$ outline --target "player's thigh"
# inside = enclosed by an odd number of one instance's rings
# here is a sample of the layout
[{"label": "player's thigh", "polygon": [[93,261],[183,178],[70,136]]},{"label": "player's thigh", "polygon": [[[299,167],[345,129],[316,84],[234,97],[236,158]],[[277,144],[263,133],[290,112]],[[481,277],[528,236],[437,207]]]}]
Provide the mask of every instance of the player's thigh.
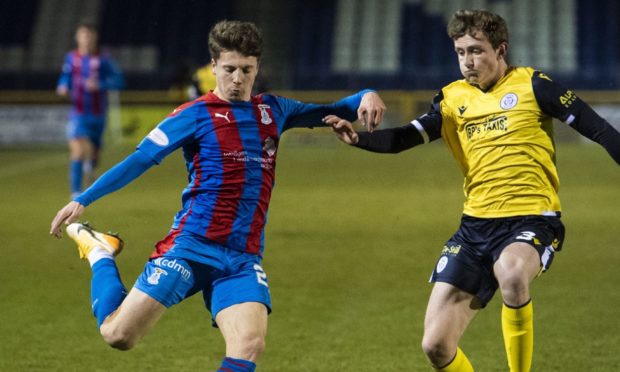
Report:
[{"label": "player's thigh", "polygon": [[218,326],[227,343],[239,341],[244,341],[241,339],[259,339],[264,340],[267,332],[268,318],[268,311],[266,307],[263,303],[255,302],[246,302],[230,306],[218,312],[215,319]]},{"label": "player's thigh", "polygon": [[475,296],[460,289],[451,284],[443,282],[436,282],[430,296],[425,317],[424,328],[424,336],[425,342],[433,344],[440,343],[457,343],[460,338],[467,327],[479,310],[481,306],[479,301]]},{"label": "player's thigh", "polygon": [[150,296],[138,289],[133,287],[118,309],[105,320],[100,329],[102,334],[112,337],[121,337],[131,339],[142,338],[160,318],[166,310],[166,307]]},{"label": "player's thigh", "polygon": [[90,141],[85,137],[80,137],[74,138],[68,141],[71,157],[74,159],[85,159],[90,157],[94,150],[94,148]]},{"label": "player's thigh", "polygon": [[234,273],[221,277],[214,281],[212,285],[211,290],[203,292],[206,306],[211,312],[214,320],[216,320],[219,313],[225,309],[238,304],[254,302],[262,304],[268,313],[271,312],[271,299],[267,275],[260,264],[260,258],[254,255],[242,253],[236,254],[239,264],[232,268]]}]

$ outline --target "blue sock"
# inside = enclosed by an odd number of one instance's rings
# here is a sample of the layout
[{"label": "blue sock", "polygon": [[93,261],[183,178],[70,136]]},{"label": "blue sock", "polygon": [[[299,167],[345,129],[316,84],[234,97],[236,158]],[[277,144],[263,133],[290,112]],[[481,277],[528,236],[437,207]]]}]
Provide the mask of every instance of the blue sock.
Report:
[{"label": "blue sock", "polygon": [[92,266],[93,274],[91,284],[91,304],[94,315],[97,319],[99,328],[106,317],[118,308],[128,293],[121,281],[119,273],[114,260],[112,259],[101,259]]},{"label": "blue sock", "polygon": [[256,368],[256,364],[250,361],[245,360],[241,359],[237,359],[228,357],[225,357],[223,360],[221,365],[216,372],[254,372]]},{"label": "blue sock", "polygon": [[70,165],[70,173],[69,171],[70,184],[71,194],[78,194],[81,192],[83,173],[83,162],[79,160],[71,160]]}]

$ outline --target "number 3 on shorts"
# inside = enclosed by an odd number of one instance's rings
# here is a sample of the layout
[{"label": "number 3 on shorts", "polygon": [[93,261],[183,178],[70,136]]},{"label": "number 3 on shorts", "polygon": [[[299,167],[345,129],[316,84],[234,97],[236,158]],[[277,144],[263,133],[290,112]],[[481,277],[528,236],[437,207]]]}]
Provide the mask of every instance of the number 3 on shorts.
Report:
[{"label": "number 3 on shorts", "polygon": [[258,283],[264,285],[268,287],[267,279],[267,275],[259,264],[254,264],[253,268],[256,272],[257,280]]},{"label": "number 3 on shorts", "polygon": [[522,231],[519,236],[516,237],[516,239],[529,240],[531,240],[530,241],[534,239],[536,235],[534,232],[528,231]]}]

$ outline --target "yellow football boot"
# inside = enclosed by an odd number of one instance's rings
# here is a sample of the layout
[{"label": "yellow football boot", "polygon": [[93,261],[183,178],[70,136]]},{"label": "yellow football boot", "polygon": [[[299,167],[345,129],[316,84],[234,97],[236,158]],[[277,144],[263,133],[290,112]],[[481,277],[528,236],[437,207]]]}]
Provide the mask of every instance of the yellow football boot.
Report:
[{"label": "yellow football boot", "polygon": [[94,230],[86,223],[72,223],[66,227],[67,235],[77,243],[80,256],[81,259],[86,259],[91,250],[96,247],[100,247],[111,253],[114,257],[122,251],[124,244],[123,240],[116,234],[110,232],[106,233],[98,232]]}]

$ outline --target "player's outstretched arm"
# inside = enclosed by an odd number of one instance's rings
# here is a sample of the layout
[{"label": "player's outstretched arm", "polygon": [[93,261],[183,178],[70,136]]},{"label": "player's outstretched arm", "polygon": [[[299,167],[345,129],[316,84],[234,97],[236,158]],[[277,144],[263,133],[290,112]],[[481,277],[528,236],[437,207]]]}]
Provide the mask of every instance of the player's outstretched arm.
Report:
[{"label": "player's outstretched arm", "polygon": [[355,94],[343,98],[331,104],[323,105],[308,103],[303,103],[295,100],[282,97],[277,97],[275,102],[280,108],[286,118],[280,131],[283,132],[292,128],[312,128],[321,122],[322,119],[328,115],[336,115],[351,122],[360,119],[364,120],[366,128],[371,132],[382,121],[386,107],[383,101],[377,93],[368,89],[365,89]]},{"label": "player's outstretched arm", "polygon": [[[423,124],[416,120],[409,124],[399,127],[377,130],[372,133],[368,132],[356,132],[350,122],[334,115],[328,115],[323,120],[326,124],[331,126],[337,137],[343,142],[372,152],[383,153],[397,153],[428,142],[440,138],[439,129],[435,128],[430,136]],[[426,127],[431,128],[437,123],[429,120],[430,116],[426,114]]]},{"label": "player's outstretched arm", "polygon": [[57,213],[51,224],[50,231],[50,235],[60,238],[62,237],[62,231],[61,226],[63,223],[67,225],[77,220],[85,210],[85,207],[79,203],[75,201],[71,201],[61,209]]}]

